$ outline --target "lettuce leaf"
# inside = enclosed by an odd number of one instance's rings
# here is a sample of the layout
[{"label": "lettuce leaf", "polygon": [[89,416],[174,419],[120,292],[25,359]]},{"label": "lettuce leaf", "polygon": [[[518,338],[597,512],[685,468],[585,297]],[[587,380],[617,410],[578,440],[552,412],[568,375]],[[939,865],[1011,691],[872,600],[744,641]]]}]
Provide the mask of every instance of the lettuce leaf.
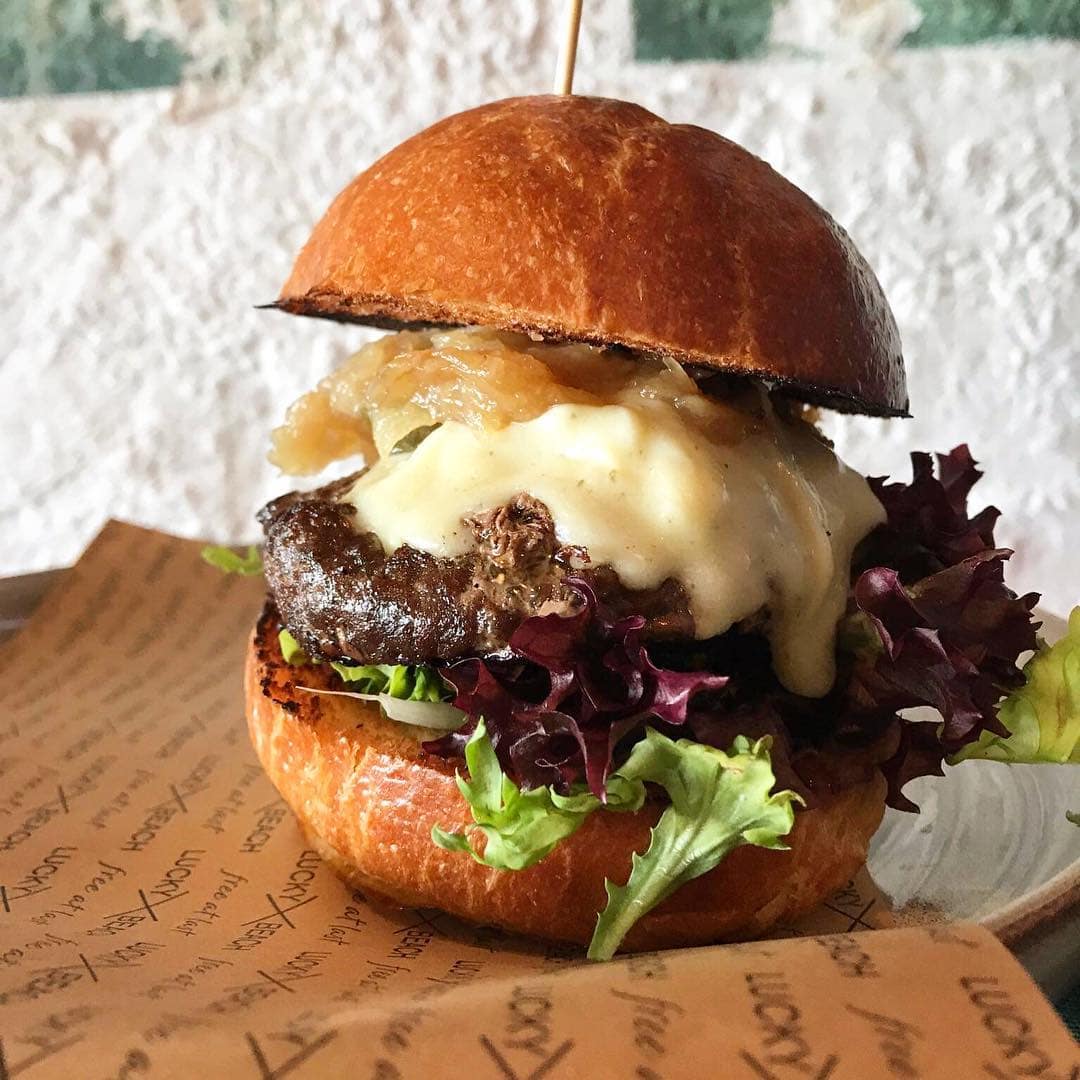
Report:
[{"label": "lettuce leaf", "polygon": [[[964,444],[943,455],[913,454],[911,483],[889,483],[871,477],[870,485],[886,510],[887,520],[862,541],[856,553],[849,613],[838,640],[841,678],[826,703],[834,710],[841,730],[869,729],[876,724],[894,728],[897,750],[881,767],[889,783],[888,804],[905,811],[918,809],[903,793],[904,784],[918,776],[943,774],[942,763],[970,744],[1009,735],[997,708],[1003,697],[1022,686],[1025,678],[1017,662],[1020,655],[1036,647],[1035,594],[1019,596],[1005,585],[1004,570],[1011,551],[995,546],[994,527],[999,512],[991,506],[971,515],[967,498],[982,474]],[[944,722],[913,721],[899,716],[899,711],[919,706],[935,708]]]},{"label": "lettuce leaf", "polygon": [[282,628],[279,632],[279,647],[285,662],[293,666],[303,666],[312,662],[292,634],[286,629]]},{"label": "lettuce leaf", "polygon": [[608,778],[604,805],[593,793],[580,789],[564,797],[547,785],[524,792],[503,772],[482,718],[464,747],[470,780],[457,776],[457,786],[468,803],[476,824],[458,834],[434,826],[431,839],[442,849],[468,854],[483,865],[505,870],[520,870],[541,861],[598,809],[637,811],[644,803],[647,782],[662,786],[671,800],[654,829],[647,852],[633,855],[631,875],[624,886],[607,882],[608,905],[600,915],[588,955],[595,960],[609,960],[636,921],[689,880],[711,871],[733,848],[746,843],[779,850],[794,821],[793,804],[799,797],[790,791],[769,794],[774,785],[769,739],[736,738],[729,754],[688,740],[673,741],[650,727],[620,770]]},{"label": "lettuce leaf", "polygon": [[226,573],[234,573],[244,576],[255,576],[261,574],[263,570],[261,554],[255,545],[249,546],[246,553],[242,555],[225,546],[207,545],[199,552],[203,561]]},{"label": "lettuce leaf", "polygon": [[728,753],[683,739],[674,741],[649,728],[616,775],[624,780],[659,784],[672,800],[653,830],[650,845],[644,854],[633,854],[631,874],[624,886],[607,881],[608,904],[599,916],[588,954],[593,961],[610,959],[634,924],[686,882],[710,871],[731,851],[744,843],[783,851],[781,839],[790,832],[794,822],[793,804],[799,797],[789,790],[770,794],[774,781],[768,738],[753,742],[738,736]]},{"label": "lettuce leaf", "polygon": [[[638,616],[618,617],[600,604],[591,586],[581,578],[566,578],[566,583],[576,594],[580,605],[572,614],[535,616],[524,619],[509,640],[510,658],[473,658],[452,665],[443,672],[456,691],[454,705],[475,719],[483,715],[501,766],[526,788],[553,785],[563,792],[583,782],[598,799],[607,800],[606,786],[620,741],[642,735],[647,721],[683,726],[700,699],[727,686],[728,677],[701,670],[684,671],[662,668],[653,663],[642,640],[645,618]],[[424,745],[428,751],[447,757],[460,756],[473,729],[472,723],[451,735]]]},{"label": "lettuce leaf", "polygon": [[1011,763],[1035,763],[1040,762],[1080,764],[1080,605],[1072,611],[1065,636],[1053,645],[1039,649],[1023,668],[1025,683],[1007,697],[998,707],[998,718],[1006,731],[1002,735],[984,731],[978,741],[965,746],[950,758],[951,763],[973,759],[987,759]]},{"label": "lettuce leaf", "polygon": [[436,669],[427,665],[349,665],[333,661],[330,665],[352,691],[367,694],[383,694],[393,698],[410,701],[433,702],[444,702],[453,698],[453,692],[445,683]]},{"label": "lettuce leaf", "polygon": [[853,602],[856,612],[848,620],[864,619],[874,628],[881,646],[857,654],[848,693],[851,704],[863,702],[892,711],[929,705],[942,715],[941,742],[945,751],[955,752],[987,731],[1006,735],[995,710],[1004,692],[1024,682],[1016,658],[1036,645],[1035,627],[1030,619],[1035,596],[1018,597],[1004,585],[1004,564],[1010,553],[1005,549],[988,549],[905,587],[895,571],[881,566],[865,571],[853,585]]},{"label": "lettuce leaf", "polygon": [[[546,786],[523,792],[502,770],[482,718],[477,724],[465,747],[465,757],[470,779],[456,777],[458,787],[471,809],[475,824],[462,833],[447,832],[436,825],[432,830],[432,840],[444,850],[467,853],[482,864],[498,869],[519,870],[535,864],[550,854],[559,842],[578,830],[588,815],[601,806],[600,800],[585,790],[564,797]],[[633,811],[643,806],[645,794],[644,784],[612,776],[608,784],[606,805],[610,809]],[[477,833],[485,839],[482,845],[476,844]]]},{"label": "lettuce leaf", "polygon": [[[453,692],[435,668],[425,665],[349,665],[331,661],[330,666],[349,687],[351,693],[364,696],[388,698],[407,702],[443,704],[453,698]],[[279,645],[284,660],[295,667],[313,663],[293,635],[283,627],[279,632]],[[394,712],[384,699],[382,704],[385,712],[393,718],[408,723],[421,723],[419,713],[409,714],[409,718]],[[446,729],[458,726],[441,719],[439,722],[426,722],[427,727]]]}]

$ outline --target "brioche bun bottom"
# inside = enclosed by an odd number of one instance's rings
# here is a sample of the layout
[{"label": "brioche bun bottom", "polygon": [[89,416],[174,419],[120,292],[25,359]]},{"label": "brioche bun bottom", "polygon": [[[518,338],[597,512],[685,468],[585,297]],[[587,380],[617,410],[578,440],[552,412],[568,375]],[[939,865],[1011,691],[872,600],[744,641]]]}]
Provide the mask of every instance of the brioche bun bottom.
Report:
[{"label": "brioche bun bottom", "polygon": [[[663,806],[649,804],[635,814],[598,811],[539,864],[521,871],[496,871],[432,843],[432,826],[459,831],[472,822],[468,807],[454,783],[454,764],[424,752],[414,730],[384,717],[375,703],[311,694],[297,688],[295,680],[317,689],[330,685],[324,668],[286,665],[278,646],[275,619],[265,614],[257,626],[246,660],[245,689],[250,736],[263,767],[315,846],[338,874],[354,886],[404,906],[438,908],[463,919],[545,939],[587,944],[606,900],[605,878],[623,884],[629,873],[633,851],[644,851]],[[627,952],[759,937],[776,924],[802,915],[847,883],[865,860],[868,844],[883,815],[885,784],[879,775],[874,781],[851,789],[810,810],[797,813],[787,852],[740,846],[710,872],[686,884],[636,924],[622,946]]]}]

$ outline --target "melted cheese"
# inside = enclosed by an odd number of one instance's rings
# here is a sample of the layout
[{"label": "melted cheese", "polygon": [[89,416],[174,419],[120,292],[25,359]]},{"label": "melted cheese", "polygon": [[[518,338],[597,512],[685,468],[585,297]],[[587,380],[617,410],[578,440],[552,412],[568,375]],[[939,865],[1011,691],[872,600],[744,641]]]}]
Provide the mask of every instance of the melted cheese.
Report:
[{"label": "melted cheese", "polygon": [[629,588],[656,587],[670,576],[687,590],[699,637],[709,637],[764,609],[777,674],[787,688],[807,696],[824,696],[835,678],[833,652],[836,626],[845,606],[853,547],[885,515],[863,477],[846,467],[807,425],[767,416],[737,439],[709,437],[707,425],[692,422],[669,401],[644,398],[633,404],[556,404],[532,419],[484,431],[455,422],[445,422],[412,451],[378,460],[343,499],[357,507],[357,529],[374,531],[388,551],[404,544],[441,556],[463,554],[474,541],[462,515],[499,506],[524,491],[547,504],[561,542],[585,546],[594,565],[609,563]]}]

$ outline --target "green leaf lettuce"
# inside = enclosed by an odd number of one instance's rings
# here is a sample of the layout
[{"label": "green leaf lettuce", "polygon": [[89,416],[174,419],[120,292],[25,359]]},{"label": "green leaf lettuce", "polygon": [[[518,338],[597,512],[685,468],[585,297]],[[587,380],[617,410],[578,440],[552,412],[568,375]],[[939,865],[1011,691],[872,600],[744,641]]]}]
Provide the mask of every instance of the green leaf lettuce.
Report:
[{"label": "green leaf lettuce", "polygon": [[[650,728],[622,767],[608,780],[606,810],[636,811],[644,804],[646,782],[663,786],[671,801],[652,832],[651,844],[643,855],[634,853],[631,874],[625,886],[607,882],[608,905],[600,915],[588,955],[594,960],[610,959],[634,923],[686,882],[713,869],[730,851],[743,843],[778,849],[793,826],[795,793],[788,791],[770,794],[775,781],[770,758],[770,741],[738,738],[728,753],[687,740],[672,740]],[[482,720],[466,746],[465,754],[470,780],[457,776],[458,787],[470,807],[476,824],[459,834],[434,827],[432,840],[445,850],[466,853],[485,865],[504,870],[522,869],[540,861],[582,825],[587,816],[602,806],[598,799],[584,791],[564,797],[546,786],[523,792],[503,773]]]},{"label": "green leaf lettuce", "polygon": [[279,632],[279,647],[285,662],[293,666],[303,666],[311,663],[309,658],[292,634],[286,629],[282,628]]},{"label": "green leaf lettuce", "polygon": [[352,691],[368,694],[384,694],[400,700],[430,702],[443,702],[453,698],[453,694],[435,669],[426,665],[349,665],[333,662],[330,665]]},{"label": "green leaf lettuce", "polygon": [[[464,833],[450,833],[436,826],[432,831],[432,841],[446,850],[467,853],[482,864],[498,869],[517,870],[533,865],[548,855],[560,841],[578,830],[588,815],[601,805],[596,797],[585,791],[567,796],[560,795],[547,786],[523,792],[502,770],[481,719],[464,749],[470,780],[457,776],[457,785],[471,809],[475,824]],[[607,787],[608,809],[637,810],[643,805],[645,795],[644,784],[612,776]],[[481,846],[476,843],[478,833],[485,840]]]},{"label": "green leaf lettuce", "polygon": [[631,874],[625,885],[607,884],[608,903],[598,920],[588,954],[593,960],[609,960],[633,925],[683,884],[712,870],[726,855],[743,843],[783,850],[781,839],[789,833],[794,823],[793,802],[799,799],[791,790],[770,794],[775,782],[770,759],[770,739],[752,742],[739,735],[728,753],[688,740],[673,741],[650,728],[618,773],[631,782],[653,782],[663,787],[672,801],[653,830],[650,845],[644,854],[633,854]]},{"label": "green leaf lettuce", "polygon": [[1080,764],[1080,606],[1072,611],[1065,636],[1053,645],[1040,648],[1024,666],[1025,684],[1008,696],[999,706],[998,716],[1010,734],[1004,737],[985,732],[978,741],[967,746],[949,760],[953,763],[970,759],[988,759],[1011,763],[1035,763],[1039,762]]},{"label": "green leaf lettuce", "polygon": [[[435,669],[426,665],[353,665],[331,662],[330,666],[354,692],[374,695],[383,694],[400,700],[439,703],[453,699],[453,693]],[[284,659],[289,665],[300,666],[311,664],[310,659],[292,634],[283,627],[279,633],[279,645]]]},{"label": "green leaf lettuce", "polygon": [[261,574],[263,570],[261,555],[258,549],[253,545],[242,555],[225,546],[207,545],[200,551],[202,560],[225,573],[234,573],[244,576],[255,576]]}]

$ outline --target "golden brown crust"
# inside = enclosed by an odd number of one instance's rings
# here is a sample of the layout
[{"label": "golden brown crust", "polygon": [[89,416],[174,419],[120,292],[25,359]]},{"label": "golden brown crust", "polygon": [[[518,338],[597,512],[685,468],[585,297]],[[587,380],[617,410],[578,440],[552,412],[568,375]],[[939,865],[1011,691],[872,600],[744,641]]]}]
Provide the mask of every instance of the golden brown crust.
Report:
[{"label": "golden brown crust", "polygon": [[[248,654],[245,681],[250,736],[264,768],[307,832],[338,872],[353,884],[407,906],[437,907],[470,921],[550,939],[587,943],[605,899],[604,878],[624,882],[633,850],[644,850],[660,807],[647,807],[638,814],[596,812],[543,862],[519,872],[490,870],[464,855],[440,850],[431,840],[432,825],[459,830],[472,821],[454,782],[452,764],[422,752],[414,734],[382,717],[377,707],[354,700],[304,694],[293,686],[296,670],[283,663],[272,621],[261,620]],[[787,853],[740,847],[713,871],[688,884],[637,924],[624,946],[629,949],[651,949],[754,937],[778,922],[802,914],[847,882],[862,863],[883,811],[884,783],[879,781],[851,791],[820,808],[798,814]],[[319,670],[305,667],[303,685],[318,685]]]},{"label": "golden brown crust", "polygon": [[394,327],[412,324],[485,324],[553,337],[621,345],[717,369],[758,375],[789,385],[794,395],[819,404],[882,415],[905,415],[908,403],[898,331],[877,279],[845,233],[815,202],[752,154],[716,134],[689,125],[672,125],[630,102],[576,96],[537,96],[499,101],[445,119],[395,148],[359,176],[338,196],[305,245],[276,306],[287,311]]}]

